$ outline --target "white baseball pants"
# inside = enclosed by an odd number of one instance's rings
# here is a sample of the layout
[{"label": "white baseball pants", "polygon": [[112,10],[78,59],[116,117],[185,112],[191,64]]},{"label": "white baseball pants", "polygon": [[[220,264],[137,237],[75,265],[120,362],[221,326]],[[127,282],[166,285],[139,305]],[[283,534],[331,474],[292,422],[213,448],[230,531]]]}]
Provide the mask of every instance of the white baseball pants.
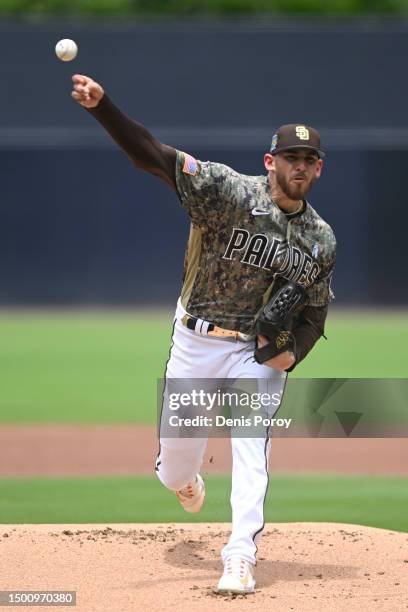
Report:
[{"label": "white baseball pants", "polygon": [[[250,342],[230,341],[199,334],[186,328],[180,321],[185,312],[179,301],[177,306],[170,354],[166,370],[166,378],[189,379],[203,378],[210,379],[238,378],[259,379],[259,388],[265,391],[269,380],[273,380],[274,389],[279,388],[283,394],[287,374],[259,364],[253,360],[254,343]],[[270,443],[266,427],[265,437],[249,438],[231,436],[232,460],[233,464],[232,475],[231,505],[232,509],[232,531],[229,541],[222,551],[222,561],[235,554],[253,564],[256,563],[257,544],[264,527],[264,505],[268,484],[268,458]],[[207,438],[171,438],[160,436],[160,451],[156,464],[156,473],[161,482],[169,489],[175,491],[181,489],[194,480],[201,467],[207,442]]]}]

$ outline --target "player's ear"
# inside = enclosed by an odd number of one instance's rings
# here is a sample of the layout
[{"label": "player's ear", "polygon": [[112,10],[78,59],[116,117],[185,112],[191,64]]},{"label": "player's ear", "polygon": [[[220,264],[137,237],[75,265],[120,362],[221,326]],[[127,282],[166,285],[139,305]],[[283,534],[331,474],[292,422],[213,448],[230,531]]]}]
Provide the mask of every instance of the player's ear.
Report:
[{"label": "player's ear", "polygon": [[322,159],[319,159],[316,166],[316,170],[315,174],[316,178],[320,178],[321,173],[322,171],[323,165],[324,163]]},{"label": "player's ear", "polygon": [[269,153],[266,153],[264,156],[264,165],[266,169],[266,170],[270,171],[275,169],[275,160],[274,156]]}]

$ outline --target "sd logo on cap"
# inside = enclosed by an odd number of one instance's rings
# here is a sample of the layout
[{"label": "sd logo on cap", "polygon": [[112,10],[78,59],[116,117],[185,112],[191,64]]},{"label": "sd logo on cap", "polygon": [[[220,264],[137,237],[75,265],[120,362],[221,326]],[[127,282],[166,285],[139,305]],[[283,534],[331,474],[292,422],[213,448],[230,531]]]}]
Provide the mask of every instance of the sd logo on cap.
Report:
[{"label": "sd logo on cap", "polygon": [[282,151],[298,148],[314,150],[320,159],[326,155],[320,148],[320,136],[318,131],[311,127],[301,124],[287,124],[280,127],[277,132],[273,137],[270,150],[270,154],[276,154]]}]

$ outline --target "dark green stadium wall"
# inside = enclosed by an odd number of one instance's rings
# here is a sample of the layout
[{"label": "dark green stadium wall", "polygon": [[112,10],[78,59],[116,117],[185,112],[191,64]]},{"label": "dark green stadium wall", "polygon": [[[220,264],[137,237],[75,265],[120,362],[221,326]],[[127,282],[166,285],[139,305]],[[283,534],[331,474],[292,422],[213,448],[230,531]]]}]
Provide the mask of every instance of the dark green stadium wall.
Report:
[{"label": "dark green stadium wall", "polygon": [[[333,284],[338,304],[404,304],[408,301],[406,234],[408,219],[405,190],[408,156],[407,81],[403,78],[408,48],[408,26],[403,22],[318,22],[153,23],[0,23],[0,53],[9,60],[0,65],[3,93],[0,99],[0,151],[1,173],[0,230],[0,304],[129,304],[168,303],[176,298],[180,287],[184,249],[189,223],[174,194],[153,177],[135,170],[127,158],[114,147],[92,118],[69,98],[71,73],[89,73],[104,84],[114,100],[166,142],[205,159],[221,161],[249,174],[263,173],[262,156],[277,125],[290,121],[308,122],[320,128],[328,153],[323,175],[310,197],[311,202],[333,227],[338,239],[338,260]],[[80,45],[79,59],[73,64],[61,64],[53,55],[53,45],[61,37],[73,37]]]}]

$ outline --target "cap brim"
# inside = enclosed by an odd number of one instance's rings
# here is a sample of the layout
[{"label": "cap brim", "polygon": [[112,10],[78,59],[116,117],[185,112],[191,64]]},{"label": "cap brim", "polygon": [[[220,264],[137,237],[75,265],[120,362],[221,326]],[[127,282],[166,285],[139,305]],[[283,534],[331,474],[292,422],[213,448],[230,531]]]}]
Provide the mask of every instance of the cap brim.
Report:
[{"label": "cap brim", "polygon": [[305,149],[312,150],[317,153],[319,159],[323,159],[325,156],[325,152],[309,145],[291,145],[289,146],[275,149],[272,151],[270,151],[270,154],[274,155],[281,152],[294,149]]}]

